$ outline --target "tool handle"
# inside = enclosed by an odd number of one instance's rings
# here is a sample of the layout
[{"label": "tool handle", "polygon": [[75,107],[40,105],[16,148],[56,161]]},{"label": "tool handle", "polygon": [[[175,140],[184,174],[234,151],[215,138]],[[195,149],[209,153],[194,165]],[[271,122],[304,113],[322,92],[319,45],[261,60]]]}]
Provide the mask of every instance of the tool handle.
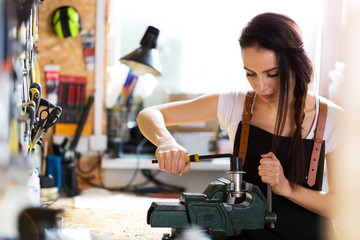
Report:
[{"label": "tool handle", "polygon": [[267,210],[268,212],[272,212],[272,188],[270,184],[267,184]]},{"label": "tool handle", "polygon": [[[186,157],[186,161],[187,163],[192,162],[199,162],[200,159],[206,159],[221,158],[225,158],[227,157],[231,159],[232,160],[236,158],[233,154],[223,153],[225,154],[219,154],[203,155],[195,154],[191,155],[187,155]],[[159,162],[155,159],[156,160],[152,160],[152,164],[157,163]]]},{"label": "tool handle", "polygon": [[36,82],[34,82],[30,85],[30,89],[33,88],[37,89],[39,92],[41,98],[42,89],[41,84]]},{"label": "tool handle", "polygon": [[[196,154],[192,155],[187,155],[186,158],[186,163],[193,162],[199,162],[200,157],[199,154]],[[152,160],[152,162],[153,164],[158,163],[158,160],[154,159],[156,160]]]},{"label": "tool handle", "polygon": [[27,118],[29,122],[29,124],[27,126],[28,129],[31,134],[31,130],[34,124],[35,118],[35,109],[34,107],[29,105],[30,106],[27,106],[26,112]]},{"label": "tool handle", "polygon": [[62,108],[58,106],[56,106],[49,114],[47,117],[45,126],[44,127],[46,133],[47,131],[47,130],[57,122],[62,112]]},{"label": "tool handle", "polygon": [[55,105],[48,100],[48,99],[42,97],[40,98],[40,102],[39,106],[43,106],[51,108],[55,108],[57,106]]},{"label": "tool handle", "polygon": [[[272,188],[270,184],[267,184],[267,212],[271,213],[272,211]],[[272,229],[276,227],[275,226],[273,222],[271,222],[268,227]]]},{"label": "tool handle", "polygon": [[30,100],[34,102],[35,104],[34,109],[35,107],[35,110],[36,112],[40,104],[40,98],[41,98],[39,90],[35,88],[30,88]]},{"label": "tool handle", "polygon": [[76,148],[79,140],[81,136],[81,134],[86,122],[91,108],[94,101],[94,96],[90,96],[84,112],[79,123],[74,137],[71,143],[70,144],[69,150],[74,151],[75,151]]},{"label": "tool handle", "polygon": [[[271,213],[272,211],[272,188],[270,184],[267,184],[267,212]],[[270,222],[268,226],[270,229],[274,229],[275,227],[275,226],[274,222]]]}]

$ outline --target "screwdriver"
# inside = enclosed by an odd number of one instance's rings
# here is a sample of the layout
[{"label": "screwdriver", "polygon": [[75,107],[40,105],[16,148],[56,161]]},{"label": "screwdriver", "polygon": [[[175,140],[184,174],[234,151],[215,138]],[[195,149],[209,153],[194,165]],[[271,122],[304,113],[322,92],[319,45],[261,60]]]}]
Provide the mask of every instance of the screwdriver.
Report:
[{"label": "screwdriver", "polygon": [[38,90],[39,89],[34,88],[30,88],[29,93],[30,91],[30,101],[33,101],[35,104],[34,109],[35,107],[35,111],[37,111],[38,108],[40,103],[40,94]]},{"label": "screwdriver", "polygon": [[35,119],[35,108],[34,106],[29,104],[26,109],[26,115],[25,130],[24,137],[26,142],[28,137],[29,141],[30,142],[31,135],[31,131],[33,127]]},{"label": "screwdriver", "polygon": [[[230,157],[231,159],[236,157],[232,154],[220,154],[204,155],[194,154],[192,155],[187,155],[186,158],[186,163],[193,162],[199,162],[200,159],[204,159],[221,158]],[[152,163],[158,163],[158,160],[152,160]]]}]

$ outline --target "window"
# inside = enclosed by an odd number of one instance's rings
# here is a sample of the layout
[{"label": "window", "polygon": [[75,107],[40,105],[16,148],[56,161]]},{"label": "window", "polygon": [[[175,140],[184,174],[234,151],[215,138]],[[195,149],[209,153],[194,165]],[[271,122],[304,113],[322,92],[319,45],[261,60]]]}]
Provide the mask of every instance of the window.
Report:
[{"label": "window", "polygon": [[[286,14],[295,20],[302,29],[305,47],[315,65],[317,76],[319,71],[320,46],[321,42],[324,1],[302,0],[291,1],[285,0],[262,0],[250,1],[228,0],[224,1],[202,0],[186,0],[180,1],[158,0],[138,0],[124,1],[112,0],[110,8],[109,56],[107,65],[117,65],[119,58],[138,46],[140,41],[148,26],[152,25],[160,30],[158,42],[158,47],[163,69],[163,75],[158,78],[159,84],[151,97],[151,104],[161,103],[164,89],[169,89],[176,92],[203,93],[233,90],[237,88],[249,88],[242,66],[241,53],[238,40],[242,29],[251,18],[262,12],[274,12]],[[317,84],[313,84],[313,89],[317,90]]]}]

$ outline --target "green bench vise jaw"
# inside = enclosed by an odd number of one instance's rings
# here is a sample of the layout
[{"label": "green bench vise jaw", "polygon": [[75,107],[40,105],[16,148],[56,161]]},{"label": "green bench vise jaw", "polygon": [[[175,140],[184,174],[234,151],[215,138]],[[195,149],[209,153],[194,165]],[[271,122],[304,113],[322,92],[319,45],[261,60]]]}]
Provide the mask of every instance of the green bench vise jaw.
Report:
[{"label": "green bench vise jaw", "polygon": [[171,234],[164,234],[163,240],[168,239],[175,239],[180,236],[181,232],[193,226],[195,226],[205,230],[212,240],[220,240],[239,235],[243,229],[261,229],[272,226],[276,220],[276,214],[267,210],[268,205],[265,197],[257,186],[241,180],[243,173],[241,164],[243,159],[231,157],[230,180],[224,178],[220,178],[210,183],[203,193],[195,193],[183,192],[178,202],[153,202],[147,213],[147,222],[151,227],[168,228],[173,229]]}]

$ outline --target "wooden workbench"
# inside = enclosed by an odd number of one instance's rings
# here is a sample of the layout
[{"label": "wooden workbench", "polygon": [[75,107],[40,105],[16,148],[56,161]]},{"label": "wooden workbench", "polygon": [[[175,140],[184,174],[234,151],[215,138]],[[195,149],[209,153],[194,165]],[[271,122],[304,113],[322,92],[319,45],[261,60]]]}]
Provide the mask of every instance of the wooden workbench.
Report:
[{"label": "wooden workbench", "polygon": [[[60,198],[50,206],[51,208],[62,209],[64,212],[58,215],[62,218],[62,227],[67,228],[87,228],[95,238],[100,240],[107,239],[121,240],[122,239],[128,239],[135,240],[133,239],[144,240],[153,239],[160,240],[164,233],[170,233],[170,228],[151,228],[146,221],[146,216],[147,212],[144,206],[140,207],[138,211],[131,208],[127,211],[126,208],[118,209],[82,209],[74,208],[74,198]],[[133,196],[135,200],[137,196]],[[149,200],[149,207],[151,203]]]}]

